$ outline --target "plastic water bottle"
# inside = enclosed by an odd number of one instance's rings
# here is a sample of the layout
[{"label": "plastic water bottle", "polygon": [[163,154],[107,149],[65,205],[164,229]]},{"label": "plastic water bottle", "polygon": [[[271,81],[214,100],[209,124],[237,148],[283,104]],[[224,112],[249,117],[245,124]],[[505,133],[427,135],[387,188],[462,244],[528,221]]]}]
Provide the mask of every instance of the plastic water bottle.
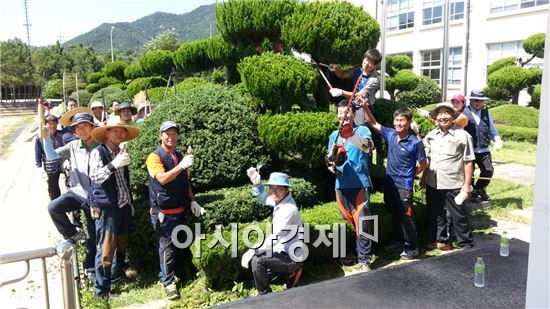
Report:
[{"label": "plastic water bottle", "polygon": [[500,239],[500,256],[506,257],[509,256],[509,248],[510,240],[508,236],[506,231],[504,231]]},{"label": "plastic water bottle", "polygon": [[485,285],[485,265],[483,261],[482,257],[478,257],[475,264],[474,269],[474,285],[477,287],[484,287]]}]

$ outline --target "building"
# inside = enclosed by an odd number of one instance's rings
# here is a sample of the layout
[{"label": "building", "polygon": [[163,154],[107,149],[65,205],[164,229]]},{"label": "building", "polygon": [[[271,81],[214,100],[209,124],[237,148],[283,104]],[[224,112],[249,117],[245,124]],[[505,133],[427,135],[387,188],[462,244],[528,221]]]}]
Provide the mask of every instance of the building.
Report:
[{"label": "building", "polygon": [[[524,60],[529,58],[522,47],[522,41],[532,35],[541,32],[545,33],[549,6],[549,0],[449,0],[450,7],[447,99],[457,93],[467,93],[471,89],[484,87],[487,80],[487,67],[495,61],[507,57],[520,57]],[[355,5],[361,6],[381,23],[383,2],[386,7],[386,42],[385,53],[389,55],[396,54],[404,54],[411,57],[414,65],[413,71],[419,75],[429,76],[441,85],[442,54],[444,27],[443,21],[445,0],[349,0]],[[527,66],[536,66],[542,68],[543,60],[535,58]],[[520,103],[527,103],[530,99],[525,90],[521,92]]]}]

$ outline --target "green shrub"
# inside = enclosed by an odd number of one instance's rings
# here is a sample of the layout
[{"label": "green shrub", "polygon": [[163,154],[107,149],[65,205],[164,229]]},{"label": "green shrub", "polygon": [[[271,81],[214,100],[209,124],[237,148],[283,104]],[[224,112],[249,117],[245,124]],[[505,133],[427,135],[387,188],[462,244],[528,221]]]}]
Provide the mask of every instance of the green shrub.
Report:
[{"label": "green shrub", "polygon": [[92,72],[87,75],[87,82],[90,83],[98,83],[101,78],[105,76],[104,75],[102,72]]},{"label": "green shrub", "polygon": [[298,161],[307,166],[324,166],[324,159],[327,153],[328,136],[339,127],[334,113],[320,112],[300,112],[302,113],[268,114],[261,116],[258,120],[258,130],[261,141],[271,153],[275,153],[280,156],[290,158]]},{"label": "green shrub", "polygon": [[218,66],[210,58],[207,53],[207,39],[202,40],[194,41],[189,41],[183,44],[174,52],[173,56],[173,60],[177,70],[189,74],[209,70]]},{"label": "green shrub", "polygon": [[533,108],[507,104],[494,108],[490,109],[491,116],[495,124],[502,124],[510,126],[522,127],[531,128],[538,128],[539,111]]},{"label": "green shrub", "polygon": [[167,80],[159,76],[152,77],[145,77],[134,79],[127,87],[126,92],[129,98],[133,98],[139,91],[147,89],[156,87],[165,86],[167,82]]},{"label": "green shrub", "polygon": [[528,37],[528,38],[524,40],[522,44],[525,51],[530,54],[534,55],[539,58],[544,58],[545,39],[546,35],[545,33],[538,33]]},{"label": "green shrub", "polygon": [[489,109],[504,105],[510,105],[510,101],[496,100],[489,99],[484,102],[484,106]]},{"label": "green shrub", "polygon": [[127,66],[124,70],[124,75],[126,79],[132,80],[140,77],[144,77],[145,73],[144,74],[143,70],[139,64],[134,64],[136,65],[131,65]]},{"label": "green shrub", "polygon": [[200,86],[209,85],[213,84],[206,79],[194,77],[189,77],[191,78],[187,78],[180,82],[176,85],[176,90],[179,94],[179,92],[183,92],[194,88]]},{"label": "green shrub", "polygon": [[87,85],[86,84],[85,90],[90,93],[92,94],[96,92],[101,89],[101,86],[97,83],[91,83]]},{"label": "green shrub", "polygon": [[147,76],[166,76],[170,75],[174,67],[172,52],[163,50],[149,52],[140,57],[139,64],[143,72]]},{"label": "green shrub", "polygon": [[79,105],[80,106],[88,106],[92,95],[91,93],[85,90],[79,90],[78,92],[76,91],[72,92],[69,97],[78,99]]},{"label": "green shrub", "polygon": [[124,62],[116,61],[114,62],[110,62],[106,63],[104,68],[102,70],[104,76],[108,77],[112,77],[122,81],[125,79],[124,72],[124,71],[127,66]]},{"label": "green shrub", "polygon": [[114,86],[108,86],[110,87],[103,88],[95,92],[91,97],[90,102],[97,101],[104,102],[105,106],[109,106],[113,99],[121,102],[125,101],[129,103],[130,99],[126,94],[126,92],[118,87]]},{"label": "green shrub", "polygon": [[391,77],[387,77],[386,84],[386,89],[390,95],[390,98],[395,99],[396,95],[396,91],[398,93],[402,91],[411,91],[417,88],[419,83],[419,78],[412,70],[404,69],[397,72],[395,76]]},{"label": "green shrub", "polygon": [[99,86],[102,88],[104,88],[114,84],[118,84],[122,82],[121,81],[113,77],[102,77],[99,81]]},{"label": "green shrub", "polygon": [[541,84],[538,84],[531,88],[533,89],[531,95],[531,101],[530,105],[538,109],[539,107],[540,109],[540,104],[541,88]]},{"label": "green shrub", "polygon": [[44,99],[45,98],[50,99],[55,99],[62,98],[63,96],[63,81],[60,79],[55,79],[47,81],[44,85],[43,94]]},{"label": "green shrub", "polygon": [[150,101],[153,102],[158,103],[163,102],[164,94],[166,90],[166,97],[168,97],[172,96],[174,91],[172,86],[171,88],[166,89],[166,87],[156,87],[147,90],[147,95]]},{"label": "green shrub", "polygon": [[533,143],[537,143],[538,132],[538,128],[531,128],[511,126],[506,125],[494,124],[497,130],[504,141],[508,140]]},{"label": "green shrub", "polygon": [[259,98],[265,103],[267,108],[274,111],[287,111],[291,109],[292,104],[298,104],[305,100],[307,93],[311,93],[317,84],[318,74],[315,69],[301,62],[290,56],[266,52],[260,55],[244,58],[238,65],[238,70],[244,84],[252,95]]},{"label": "green shrub", "polygon": [[301,5],[294,13],[286,18],[281,28],[281,39],[289,46],[301,51],[309,53],[314,57],[324,63],[358,64],[362,62],[364,53],[368,49],[376,47],[380,36],[380,27],[375,18],[361,8],[345,1],[325,1],[321,2],[313,2]]},{"label": "green shrub", "polygon": [[519,91],[528,86],[531,75],[528,74],[526,69],[518,66],[506,66],[496,71],[489,75],[487,85],[484,90],[485,95],[493,99],[502,100],[512,100],[516,105]]},{"label": "green shrub", "polygon": [[144,163],[148,155],[160,145],[159,136],[159,128],[161,123],[168,120],[176,121],[179,125],[182,133],[177,147],[180,152],[186,153],[187,145],[192,145],[195,158],[194,164],[191,170],[192,182],[196,187],[196,192],[244,184],[248,179],[245,172],[248,167],[260,163],[264,164],[269,160],[263,150],[257,134],[256,112],[249,108],[245,98],[237,95],[224,87],[216,85],[206,85],[183,92],[179,92],[161,104],[146,120],[141,126],[142,131],[139,137],[130,143],[129,152],[132,159],[132,166],[131,185],[137,195],[147,196],[147,176]]},{"label": "green shrub", "polygon": [[142,197],[133,201],[133,204],[135,211],[132,221],[127,255],[130,266],[141,274],[145,274],[149,272],[158,271],[159,264],[158,261],[158,243],[152,226],[150,220],[150,207],[148,197]]},{"label": "green shrub", "polygon": [[487,74],[488,76],[494,72],[502,68],[509,66],[515,66],[516,64],[516,57],[512,56],[513,57],[509,57],[498,60],[494,62],[489,66],[487,70]]},{"label": "green shrub", "polygon": [[418,107],[423,106],[434,103],[440,102],[441,98],[441,90],[437,82],[425,76],[420,76],[418,86],[414,90],[410,91],[402,91],[397,94],[397,100],[405,102],[410,106],[414,106]]}]

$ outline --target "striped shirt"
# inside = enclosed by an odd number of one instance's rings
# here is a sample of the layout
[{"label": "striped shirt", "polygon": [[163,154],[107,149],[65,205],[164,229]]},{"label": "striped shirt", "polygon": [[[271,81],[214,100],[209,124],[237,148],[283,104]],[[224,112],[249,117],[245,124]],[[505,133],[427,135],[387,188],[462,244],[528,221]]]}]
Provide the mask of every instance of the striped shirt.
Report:
[{"label": "striped shirt", "polygon": [[[90,164],[90,177],[93,182],[97,184],[101,184],[107,180],[113,173],[106,164],[105,166],[101,158],[100,153],[98,149],[93,149],[91,153]],[[126,180],[124,176],[124,168],[119,168],[114,170],[117,186],[117,190],[118,206],[122,207],[130,203],[130,196],[129,187]],[[109,150],[109,161],[111,161],[115,158],[116,154],[106,145]]]}]

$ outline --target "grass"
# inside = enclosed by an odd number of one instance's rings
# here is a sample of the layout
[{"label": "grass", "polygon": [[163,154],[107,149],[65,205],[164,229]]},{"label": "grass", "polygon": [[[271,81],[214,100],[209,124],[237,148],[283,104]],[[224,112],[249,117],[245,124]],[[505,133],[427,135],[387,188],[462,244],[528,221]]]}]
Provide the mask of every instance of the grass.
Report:
[{"label": "grass", "polygon": [[12,137],[18,128],[25,124],[31,123],[35,120],[35,116],[26,116],[22,117],[2,117],[2,123],[0,131],[0,159],[2,159],[7,155],[12,141]]},{"label": "grass", "polygon": [[503,145],[503,149],[496,151],[491,151],[492,159],[498,161],[503,161],[507,163],[516,163],[529,166],[535,166],[536,160],[536,155],[537,145],[532,143],[512,141],[504,141]]}]

